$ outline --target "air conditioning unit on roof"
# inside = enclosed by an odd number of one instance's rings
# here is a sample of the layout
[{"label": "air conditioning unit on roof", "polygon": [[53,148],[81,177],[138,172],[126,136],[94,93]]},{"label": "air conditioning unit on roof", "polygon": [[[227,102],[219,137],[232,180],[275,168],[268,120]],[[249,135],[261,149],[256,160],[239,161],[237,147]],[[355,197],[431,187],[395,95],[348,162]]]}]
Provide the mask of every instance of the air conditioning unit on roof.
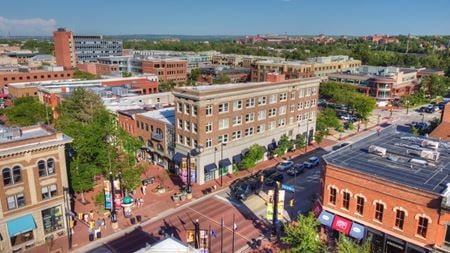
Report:
[{"label": "air conditioning unit on roof", "polygon": [[370,153],[378,155],[383,157],[384,156],[386,155],[387,150],[388,149],[384,148],[378,146],[373,145],[369,146],[368,151]]}]

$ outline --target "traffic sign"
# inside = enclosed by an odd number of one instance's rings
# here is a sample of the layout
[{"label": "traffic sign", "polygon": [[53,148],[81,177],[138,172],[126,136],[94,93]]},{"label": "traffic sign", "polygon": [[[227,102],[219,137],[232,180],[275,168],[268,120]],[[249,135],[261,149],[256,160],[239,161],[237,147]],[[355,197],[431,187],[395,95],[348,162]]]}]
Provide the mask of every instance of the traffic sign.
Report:
[{"label": "traffic sign", "polygon": [[288,191],[295,192],[295,190],[294,186],[290,185],[288,185],[282,184],[281,188]]}]

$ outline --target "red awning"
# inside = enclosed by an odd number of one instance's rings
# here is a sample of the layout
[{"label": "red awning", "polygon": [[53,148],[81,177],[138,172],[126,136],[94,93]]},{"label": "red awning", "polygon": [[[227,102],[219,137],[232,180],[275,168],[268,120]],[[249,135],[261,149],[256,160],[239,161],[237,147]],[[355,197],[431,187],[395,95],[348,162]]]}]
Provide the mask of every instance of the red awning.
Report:
[{"label": "red awning", "polygon": [[346,219],[336,215],[333,222],[332,227],[333,229],[343,233],[347,235],[349,234],[352,225],[352,221]]}]

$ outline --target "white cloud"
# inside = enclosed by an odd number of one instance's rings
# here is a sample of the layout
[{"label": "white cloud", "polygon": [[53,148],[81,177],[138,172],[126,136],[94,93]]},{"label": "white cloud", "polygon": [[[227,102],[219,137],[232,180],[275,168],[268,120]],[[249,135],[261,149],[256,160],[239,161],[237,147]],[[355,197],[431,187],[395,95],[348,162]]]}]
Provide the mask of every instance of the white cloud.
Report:
[{"label": "white cloud", "polygon": [[56,30],[56,21],[53,19],[31,18],[32,19],[10,19],[0,16],[0,34],[5,35],[9,33],[12,35],[49,35]]}]

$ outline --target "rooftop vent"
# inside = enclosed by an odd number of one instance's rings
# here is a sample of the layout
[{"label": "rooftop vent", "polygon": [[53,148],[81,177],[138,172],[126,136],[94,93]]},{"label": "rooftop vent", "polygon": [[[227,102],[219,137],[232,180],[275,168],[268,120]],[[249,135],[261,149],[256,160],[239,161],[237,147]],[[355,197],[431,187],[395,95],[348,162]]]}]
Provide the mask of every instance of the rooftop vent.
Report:
[{"label": "rooftop vent", "polygon": [[422,146],[423,147],[435,149],[435,150],[438,149],[439,146],[439,142],[432,141],[428,140],[423,140],[421,144]]},{"label": "rooftop vent", "polygon": [[380,146],[371,145],[370,147],[369,145],[368,152],[379,156],[385,156],[387,151],[386,148],[378,147]]},{"label": "rooftop vent", "polygon": [[426,159],[428,160],[437,161],[439,158],[439,154],[440,156],[439,152],[434,151],[430,150],[423,150],[421,153],[421,157]]},{"label": "rooftop vent", "polygon": [[409,161],[414,164],[426,166],[427,164],[427,162],[425,160],[415,159],[414,158]]}]

